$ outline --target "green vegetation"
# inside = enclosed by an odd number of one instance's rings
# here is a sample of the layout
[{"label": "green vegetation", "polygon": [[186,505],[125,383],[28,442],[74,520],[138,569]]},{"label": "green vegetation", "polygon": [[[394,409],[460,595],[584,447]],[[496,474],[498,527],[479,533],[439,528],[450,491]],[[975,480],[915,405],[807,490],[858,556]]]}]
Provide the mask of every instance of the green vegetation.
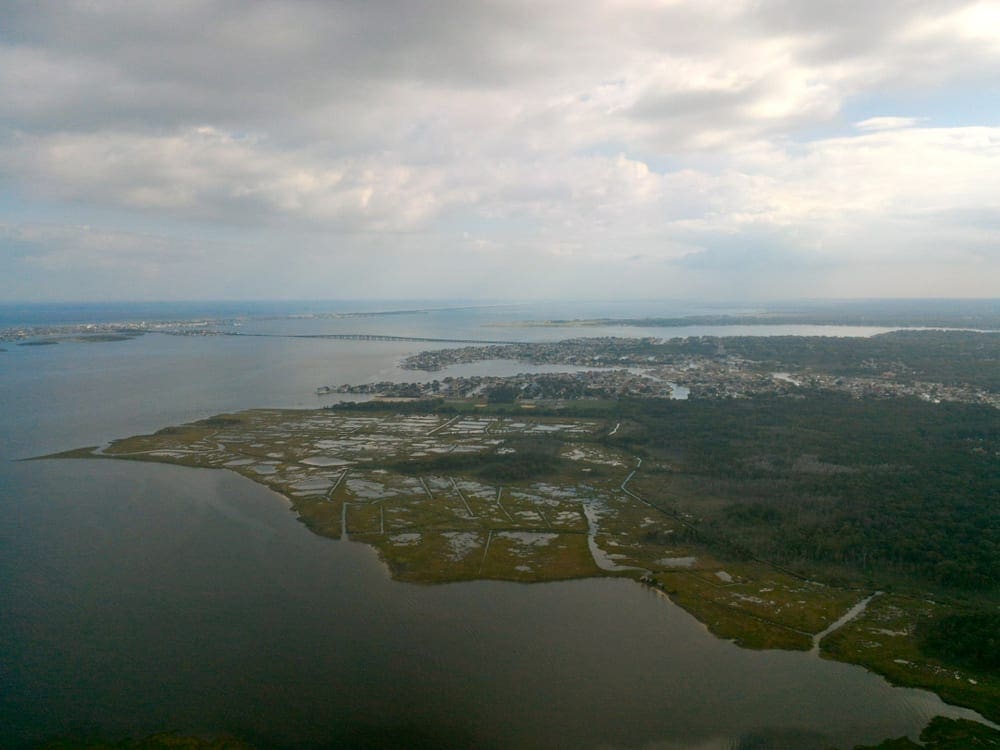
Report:
[{"label": "green vegetation", "polygon": [[253,746],[232,737],[209,738],[168,733],[159,733],[135,740],[131,738],[118,741],[93,740],[70,738],[57,739],[41,745],[39,750],[253,750]]},{"label": "green vegetation", "polygon": [[[830,587],[799,579],[755,563],[723,563],[706,556],[695,558],[690,567],[662,571],[654,575],[655,583],[675,602],[702,620],[715,635],[732,640],[744,647],[762,649],[808,650],[812,645],[813,635],[821,631],[851,607],[860,596],[857,592]],[[730,581],[721,581],[717,572],[723,569]]]},{"label": "green vegetation", "polygon": [[962,719],[950,719],[938,716],[933,718],[926,728],[920,733],[920,745],[905,737],[887,740],[876,746],[856,746],[853,750],[986,750],[1000,748],[1000,732],[982,724]]},{"label": "green vegetation", "polygon": [[944,618],[962,605],[951,599],[932,599],[922,595],[888,593],[872,600],[864,613],[824,639],[822,643],[822,655],[836,660],[861,664],[883,675],[895,684],[925,688],[933,691],[949,702],[973,708],[994,721],[1000,718],[1000,675],[998,671],[974,668],[945,657],[930,656],[923,650],[919,633],[935,621]]},{"label": "green vegetation", "polygon": [[61,340],[77,343],[108,343],[113,342],[128,341],[145,334],[141,331],[123,331],[121,332],[116,332],[80,335],[68,337]]},{"label": "green vegetation", "polygon": [[921,651],[931,656],[978,670],[994,672],[1000,675],[1000,611],[990,611],[952,614],[931,622],[918,630]]},{"label": "green vegetation", "polygon": [[490,404],[510,404],[514,402],[519,395],[519,391],[515,388],[509,386],[501,385],[492,388],[486,391],[486,396]]},{"label": "green vegetation", "polygon": [[453,453],[418,459],[411,458],[388,465],[393,470],[405,474],[446,474],[461,473],[494,483],[510,483],[544,478],[566,468],[566,463],[558,456],[558,444],[553,441],[532,440],[516,441],[517,447],[509,453],[488,452],[483,454]]},{"label": "green vegetation", "polygon": [[30,347],[55,345],[61,343],[106,343],[128,341],[143,335],[143,331],[123,331],[119,332],[113,332],[90,334],[82,334],[70,336],[63,336],[56,338],[49,338],[35,339],[18,342],[17,345]]},{"label": "green vegetation", "polygon": [[930,404],[913,399],[858,400],[836,394],[818,393],[802,399],[774,397],[735,401],[644,401],[621,404],[623,427],[614,441],[652,459],[650,469],[635,478],[641,494],[692,518],[690,532],[697,538],[749,559],[764,559],[810,574],[825,566],[860,584],[871,579],[884,585],[906,581],[979,591],[995,591],[1000,579],[1000,434],[1000,412],[989,407],[960,404]]}]

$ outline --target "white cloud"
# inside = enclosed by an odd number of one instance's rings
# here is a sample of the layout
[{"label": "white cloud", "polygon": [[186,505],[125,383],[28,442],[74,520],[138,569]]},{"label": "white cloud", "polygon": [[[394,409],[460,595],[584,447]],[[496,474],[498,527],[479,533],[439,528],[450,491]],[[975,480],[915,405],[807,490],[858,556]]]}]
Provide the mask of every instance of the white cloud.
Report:
[{"label": "white cloud", "polygon": [[155,275],[165,266],[194,263],[204,260],[207,253],[188,242],[154,235],[104,229],[86,226],[40,224],[0,225],[0,242],[10,247],[16,247],[23,262],[43,270],[77,273],[97,269],[112,269],[138,271],[145,275]]},{"label": "white cloud", "polygon": [[[313,252],[373,266],[391,255],[403,275],[446,263],[473,278],[473,260],[495,270],[483,278],[504,280],[500,256],[573,274],[598,287],[612,271],[641,266],[653,285],[668,277],[681,257],[720,276],[767,262],[808,267],[953,258],[982,274],[981,263],[996,264],[997,129],[985,121],[932,129],[938,114],[891,107],[848,126],[845,107],[854,100],[973,87],[1000,76],[1000,2],[757,2],[456,2],[352,4],[251,2],[236,13],[222,1],[138,6],[127,3],[26,3],[12,8],[0,44],[0,110],[0,179],[7,190],[54,213],[70,203],[78,214],[117,215],[130,228],[149,222],[194,248],[199,232],[271,244],[273,268]],[[119,259],[111,228],[84,233],[77,245],[87,257]],[[142,241],[150,258],[170,256],[178,242]],[[71,242],[49,238],[44,243],[72,263]]]},{"label": "white cloud", "polygon": [[893,130],[907,128],[915,126],[927,118],[880,116],[866,119],[855,123],[855,128],[861,131],[872,131]]},{"label": "white cloud", "polygon": [[163,136],[107,132],[19,137],[10,144],[3,156],[22,180],[55,197],[116,205],[184,217],[254,223],[274,216],[320,222],[347,229],[404,230],[462,196],[441,183],[440,171],[433,168],[411,169],[390,156],[327,157],[307,149],[295,151],[274,148],[265,139],[243,138],[205,126]]}]

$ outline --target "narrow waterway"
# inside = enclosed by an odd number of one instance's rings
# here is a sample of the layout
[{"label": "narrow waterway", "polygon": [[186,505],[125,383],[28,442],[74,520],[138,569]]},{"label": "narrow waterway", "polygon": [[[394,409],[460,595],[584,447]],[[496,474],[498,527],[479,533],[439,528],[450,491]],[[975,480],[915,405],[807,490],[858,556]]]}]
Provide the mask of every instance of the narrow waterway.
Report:
[{"label": "narrow waterway", "polygon": [[853,606],[843,615],[821,632],[814,635],[811,653],[818,654],[822,640],[832,633],[839,629],[862,614],[873,599],[882,594],[882,591],[877,591],[863,599]]}]

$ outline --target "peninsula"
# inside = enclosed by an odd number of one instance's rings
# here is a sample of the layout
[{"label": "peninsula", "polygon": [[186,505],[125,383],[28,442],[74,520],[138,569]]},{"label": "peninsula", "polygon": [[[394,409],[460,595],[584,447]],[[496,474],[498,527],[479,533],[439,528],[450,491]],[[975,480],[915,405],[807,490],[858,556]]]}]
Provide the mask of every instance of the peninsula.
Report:
[{"label": "peninsula", "polygon": [[499,402],[482,397],[351,404],[301,411],[262,409],[226,414],[59,456],[148,461],[233,470],[286,496],[302,522],[317,534],[367,543],[376,549],[394,578],[422,584],[481,579],[535,582],[590,576],[627,576],[659,591],[700,619],[717,635],[751,648],[816,649],[822,656],[865,665],[900,684],[926,688],[997,721],[1000,716],[1000,683],[994,651],[982,646],[996,632],[998,411],[989,405],[902,398],[861,399],[842,394],[815,392],[733,399],[585,399],[531,404]]}]

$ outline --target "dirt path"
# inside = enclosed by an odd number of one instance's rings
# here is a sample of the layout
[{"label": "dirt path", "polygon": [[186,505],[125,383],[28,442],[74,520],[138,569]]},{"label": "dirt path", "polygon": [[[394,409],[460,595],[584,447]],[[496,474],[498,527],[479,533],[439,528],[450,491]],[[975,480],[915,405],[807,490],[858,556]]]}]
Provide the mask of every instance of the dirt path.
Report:
[{"label": "dirt path", "polygon": [[471,519],[476,517],[468,503],[464,495],[459,488],[455,479],[451,477],[449,477],[452,484],[453,488],[458,496],[462,501]]},{"label": "dirt path", "polygon": [[507,518],[513,523],[514,521],[513,517],[509,513],[503,505],[500,498],[501,498],[503,487],[502,485],[498,486],[496,500],[497,505]]}]

